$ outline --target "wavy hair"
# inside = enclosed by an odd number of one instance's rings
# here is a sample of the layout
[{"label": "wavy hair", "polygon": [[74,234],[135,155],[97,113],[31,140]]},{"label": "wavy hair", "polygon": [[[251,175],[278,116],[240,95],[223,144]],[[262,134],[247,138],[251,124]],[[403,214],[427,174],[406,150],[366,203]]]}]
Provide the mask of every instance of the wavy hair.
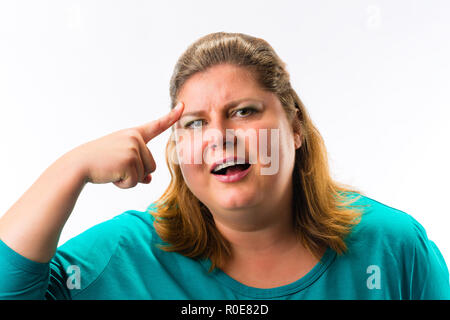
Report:
[{"label": "wavy hair", "polygon": [[[347,249],[345,238],[350,232],[352,227],[360,221],[362,211],[359,205],[354,204],[361,196],[361,192],[350,186],[334,181],[330,175],[326,148],[322,137],[310,118],[302,102],[290,83],[290,77],[285,64],[278,56],[270,44],[263,39],[240,33],[215,32],[202,37],[188,47],[177,61],[170,82],[171,109],[175,106],[180,88],[194,74],[202,72],[215,65],[227,63],[245,68],[250,71],[262,88],[277,95],[294,130],[301,131],[302,145],[296,150],[294,170],[292,174],[293,184],[293,208],[295,228],[299,238],[307,249],[318,259],[322,248],[329,247],[339,254],[343,254]],[[165,243],[161,248],[166,251],[177,252],[185,256],[198,259],[209,258],[211,262],[211,270],[222,266],[232,254],[230,244],[217,229],[210,211],[190,190],[185,182],[178,164],[171,160],[175,157],[175,140],[171,137],[166,146],[166,161],[171,177],[171,181],[162,196],[154,203],[157,209],[151,213],[155,218],[154,226],[157,233]],[[354,193],[357,197],[348,197]]]}]

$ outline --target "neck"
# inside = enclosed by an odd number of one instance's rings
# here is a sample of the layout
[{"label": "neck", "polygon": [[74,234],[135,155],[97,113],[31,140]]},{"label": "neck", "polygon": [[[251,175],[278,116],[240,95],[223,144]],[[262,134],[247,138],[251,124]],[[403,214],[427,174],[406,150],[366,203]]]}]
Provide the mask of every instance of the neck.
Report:
[{"label": "neck", "polygon": [[[276,210],[280,213],[273,220],[257,223],[239,228],[234,225],[227,224],[216,220],[216,226],[223,236],[228,240],[232,247],[234,254],[251,255],[258,255],[270,252],[282,251],[298,243],[296,235],[293,227],[292,214],[290,210],[283,212],[281,208]],[[260,216],[270,216],[270,214],[265,215],[259,211]]]},{"label": "neck", "polygon": [[294,228],[291,194],[287,193],[289,197],[271,205],[266,204],[262,207],[254,208],[249,212],[239,214],[240,218],[239,221],[224,221],[220,219],[215,219],[216,226],[220,232],[228,241],[231,245],[232,253],[232,259],[226,264],[231,265],[244,265],[250,267],[253,265],[258,265],[266,267],[270,264],[277,264],[285,257],[290,256],[298,258],[298,254],[305,255],[307,250],[301,244]]},{"label": "neck", "polygon": [[233,229],[219,223],[217,226],[219,230],[231,244],[232,254],[231,258],[221,267],[222,271],[243,284],[254,287],[263,288],[271,288],[289,284],[302,277],[308,272],[317,264],[318,260],[302,245],[294,231],[292,222],[287,223],[281,220],[276,222],[265,228],[246,231]]},{"label": "neck", "polygon": [[318,261],[301,242],[294,228],[294,223],[292,203],[292,192],[284,192],[281,201],[267,201],[256,208],[248,208],[243,212],[217,212],[213,215],[217,229],[227,239],[231,246],[231,257],[221,268],[224,272],[236,280],[247,285],[262,288],[268,288],[288,284],[300,278],[313,268]]},{"label": "neck", "polygon": [[234,253],[255,254],[259,254],[263,252],[268,252],[291,246],[297,242],[294,228],[294,224],[292,202],[292,185],[288,185],[279,198],[275,194],[273,198],[278,198],[278,201],[266,201],[254,207],[223,213],[213,214],[216,226],[223,236],[230,242]]}]

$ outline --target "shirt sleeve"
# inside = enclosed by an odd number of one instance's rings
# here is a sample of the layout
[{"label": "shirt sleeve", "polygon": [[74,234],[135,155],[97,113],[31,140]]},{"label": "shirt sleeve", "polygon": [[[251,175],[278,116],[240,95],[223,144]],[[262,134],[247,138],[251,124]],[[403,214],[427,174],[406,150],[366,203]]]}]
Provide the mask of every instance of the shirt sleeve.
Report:
[{"label": "shirt sleeve", "polygon": [[28,259],[13,250],[4,242],[0,240],[0,299],[24,299],[28,300],[45,299],[71,299],[91,284],[101,273],[108,263],[118,246],[121,235],[120,215],[94,226],[68,241],[58,248],[52,260],[47,263],[39,263]]},{"label": "shirt sleeve", "polygon": [[9,299],[26,299],[30,300],[39,299],[44,299],[49,279],[49,263],[39,263],[28,259],[17,253],[0,240],[0,299],[4,300]]},{"label": "shirt sleeve", "polygon": [[411,262],[412,264],[411,285],[411,299],[416,300],[450,300],[450,294],[449,273],[448,268],[442,255],[435,243],[428,239],[427,235],[424,229],[416,220],[412,218],[413,222],[413,226],[417,235],[415,240],[413,258]]}]

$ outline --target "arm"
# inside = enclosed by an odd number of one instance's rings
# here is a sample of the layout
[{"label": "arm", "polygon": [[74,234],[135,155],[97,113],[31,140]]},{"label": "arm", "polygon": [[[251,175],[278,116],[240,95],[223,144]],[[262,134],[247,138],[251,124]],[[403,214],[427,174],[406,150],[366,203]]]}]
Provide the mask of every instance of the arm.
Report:
[{"label": "arm", "polygon": [[0,239],[14,251],[27,258],[34,261],[44,263],[48,262],[54,255],[62,229],[72,211],[79,196],[86,182],[86,175],[77,158],[69,152],[60,158],[48,168],[44,172],[11,208],[0,218]]},{"label": "arm", "polygon": [[102,184],[112,182],[121,189],[136,187],[138,182],[149,183],[151,179],[150,173],[154,171],[156,166],[152,155],[146,144],[153,138],[166,130],[178,120],[183,110],[183,103],[178,107],[162,117],[147,124],[133,128],[121,130],[82,145],[65,154],[49,167],[25,193],[6,213],[0,220],[0,239],[17,253],[31,260],[44,263],[49,261],[55,253],[59,237],[63,227],[74,207],[80,193],[87,182]]},{"label": "arm", "polygon": [[183,108],[178,108],[166,115],[147,124],[134,128],[121,130],[82,145],[65,154],[52,164],[0,219],[0,298],[43,298],[49,284],[49,263],[55,255],[59,237],[66,221],[70,215],[83,188],[86,183],[102,184],[112,182],[118,187],[123,189],[135,187],[139,182],[148,184],[152,178],[150,174],[156,167],[150,150],[145,146],[151,139],[170,127],[180,116]]}]

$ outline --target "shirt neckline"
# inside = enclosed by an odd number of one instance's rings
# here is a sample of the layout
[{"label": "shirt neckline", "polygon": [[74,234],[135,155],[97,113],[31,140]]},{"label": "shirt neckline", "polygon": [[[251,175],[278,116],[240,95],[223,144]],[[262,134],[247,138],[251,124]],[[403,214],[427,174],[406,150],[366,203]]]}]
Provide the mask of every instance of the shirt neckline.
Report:
[{"label": "shirt neckline", "polygon": [[[247,286],[230,277],[220,269],[216,268],[211,272],[211,276],[215,277],[218,281],[232,290],[244,296],[252,298],[259,298],[264,299],[275,298],[293,294],[302,290],[303,290],[312,284],[321,276],[334,260],[336,256],[336,252],[329,247],[328,246],[320,261],[305,275],[299,279],[289,284],[273,288],[266,289]],[[209,259],[205,259],[199,261],[207,271],[211,265],[211,261]]]}]

